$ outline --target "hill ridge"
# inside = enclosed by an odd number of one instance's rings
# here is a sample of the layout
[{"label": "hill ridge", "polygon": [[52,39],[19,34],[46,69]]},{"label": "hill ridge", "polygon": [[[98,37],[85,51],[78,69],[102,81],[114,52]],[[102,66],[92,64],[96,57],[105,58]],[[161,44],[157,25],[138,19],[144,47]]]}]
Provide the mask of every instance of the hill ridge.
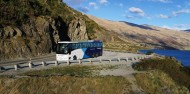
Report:
[{"label": "hill ridge", "polygon": [[133,41],[135,43],[139,44],[143,44],[151,46],[153,48],[160,49],[190,49],[190,38],[187,36],[190,36],[190,34],[186,32],[171,30],[154,26],[148,26],[140,25],[128,22],[118,21],[111,21],[95,17],[91,15],[88,15],[88,17],[95,21],[97,23],[104,28],[109,31],[113,31],[117,33],[124,39],[129,41]]}]

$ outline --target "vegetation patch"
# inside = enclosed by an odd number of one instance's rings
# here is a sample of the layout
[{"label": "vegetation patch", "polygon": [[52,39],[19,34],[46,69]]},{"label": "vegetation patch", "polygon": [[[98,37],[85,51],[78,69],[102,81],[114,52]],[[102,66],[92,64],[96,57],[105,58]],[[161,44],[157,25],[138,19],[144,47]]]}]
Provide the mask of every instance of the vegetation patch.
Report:
[{"label": "vegetation patch", "polygon": [[169,77],[171,77],[175,82],[181,86],[184,86],[188,88],[190,85],[190,73],[189,69],[181,65],[181,63],[180,63],[175,59],[166,57],[164,58],[155,58],[142,60],[142,61],[133,65],[133,68],[140,71],[156,70],[164,71],[163,72],[169,75]]},{"label": "vegetation patch", "polygon": [[148,94],[188,94],[190,93],[188,89],[184,86],[181,86],[176,83],[175,82],[169,75],[164,72],[157,70],[153,71],[148,72],[150,73],[138,73],[134,75],[136,79],[138,86],[139,86]]},{"label": "vegetation patch", "polygon": [[[95,71],[95,70],[108,69],[112,69],[116,67],[110,66],[112,67],[102,66],[80,66],[76,66],[56,67],[51,69],[39,70],[28,72],[23,74],[19,74],[22,76],[18,78],[17,78],[9,76],[4,76],[0,77],[0,92],[3,94],[13,94],[11,93],[18,94],[50,94],[54,93],[59,94],[122,94],[128,92],[132,92],[130,91],[131,89],[130,84],[125,77],[119,76],[98,76]],[[55,75],[55,74],[59,74],[60,75]],[[35,76],[38,75],[38,77]]]},{"label": "vegetation patch", "polygon": [[22,78],[14,79],[8,78],[4,79],[0,79],[1,80],[0,87],[0,92],[3,94],[46,94],[50,94],[54,93],[59,94],[120,94],[124,93],[124,89],[128,87],[129,86],[129,82],[123,77],[106,76],[102,77],[87,77],[79,78],[81,77],[63,76],[52,76],[52,77],[28,78]]},{"label": "vegetation patch", "polygon": [[76,66],[71,66],[59,67],[55,67],[50,69],[38,70],[30,71],[20,75],[25,76],[25,75],[28,76],[66,76],[64,75],[70,76],[81,77],[94,76],[98,74],[98,73],[93,70],[97,70],[99,68],[95,66],[88,67],[90,66],[86,66],[74,65]]},{"label": "vegetation patch", "polygon": [[107,50],[120,51],[124,52],[122,51],[127,52],[125,51],[132,52],[136,52],[141,49],[148,49],[146,48],[141,46],[137,46],[137,45],[125,42],[117,42],[109,43],[111,42],[107,43],[104,43],[104,49]]}]

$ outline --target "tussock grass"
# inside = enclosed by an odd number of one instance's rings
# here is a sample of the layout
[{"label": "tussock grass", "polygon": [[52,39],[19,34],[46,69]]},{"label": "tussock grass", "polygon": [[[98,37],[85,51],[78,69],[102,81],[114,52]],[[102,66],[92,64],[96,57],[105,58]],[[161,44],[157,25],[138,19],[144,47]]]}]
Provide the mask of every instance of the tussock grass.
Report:
[{"label": "tussock grass", "polygon": [[137,81],[138,86],[139,86],[148,94],[188,94],[190,93],[188,89],[184,86],[181,86],[176,83],[175,82],[169,75],[164,72],[157,70],[156,71],[152,71],[148,73],[139,73],[135,74],[135,77]]},{"label": "tussock grass", "polygon": [[[64,76],[58,77],[60,76],[53,76],[51,77],[33,78],[21,78],[13,80],[9,85],[1,85],[0,89],[3,94],[26,94],[50,94],[54,93],[59,94],[121,94],[125,91],[124,90],[129,84],[124,77],[104,76],[106,77],[88,77],[82,78],[78,77]],[[6,81],[11,79],[3,79],[6,80]]]},{"label": "tussock grass", "polygon": [[47,76],[56,75],[60,75],[65,76],[63,75],[74,76],[82,77],[87,76],[92,76],[96,74],[96,72],[92,71],[98,68],[94,66],[88,67],[90,66],[86,66],[74,65],[76,66],[71,66],[59,67],[55,67],[50,69],[38,70],[30,71],[20,75],[38,76]]},{"label": "tussock grass", "polygon": [[172,78],[172,80],[180,86],[188,88],[190,85],[190,78],[189,69],[183,66],[176,60],[172,58],[164,57],[166,58],[155,58],[143,60],[140,62],[133,65],[133,68],[140,71],[146,71],[157,70],[161,71],[165,73],[170,77]]},{"label": "tussock grass", "polygon": [[[59,94],[121,94],[127,92],[131,92],[130,89],[131,91],[130,83],[124,77],[120,76],[99,76],[96,74],[95,70],[108,69],[112,69],[117,67],[111,66],[104,66],[100,67],[94,66],[68,66],[66,67],[57,67],[50,69],[33,71],[22,74],[21,73],[22,76],[27,75],[40,75],[37,77],[32,77],[15,78],[7,77],[5,76],[0,78],[0,92],[3,94],[50,94],[54,93]],[[53,74],[60,74],[63,76],[53,76],[51,75]],[[44,77],[44,75],[50,75],[52,76],[49,76]],[[95,72],[95,76],[94,73],[94,71]]]}]

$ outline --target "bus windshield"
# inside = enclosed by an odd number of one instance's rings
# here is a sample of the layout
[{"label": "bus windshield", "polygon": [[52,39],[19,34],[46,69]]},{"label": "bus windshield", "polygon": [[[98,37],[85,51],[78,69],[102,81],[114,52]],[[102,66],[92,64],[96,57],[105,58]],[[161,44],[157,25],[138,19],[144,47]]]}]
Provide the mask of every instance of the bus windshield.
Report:
[{"label": "bus windshield", "polygon": [[57,49],[56,53],[59,54],[68,54],[69,50],[68,52],[68,43],[61,43],[63,44],[59,44],[57,45]]}]

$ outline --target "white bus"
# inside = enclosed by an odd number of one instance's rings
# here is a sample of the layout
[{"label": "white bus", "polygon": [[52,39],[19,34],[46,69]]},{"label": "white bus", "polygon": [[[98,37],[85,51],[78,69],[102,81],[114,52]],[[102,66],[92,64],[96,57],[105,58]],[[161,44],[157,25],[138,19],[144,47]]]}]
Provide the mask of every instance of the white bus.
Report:
[{"label": "white bus", "polygon": [[56,51],[56,60],[59,61],[75,60],[89,58],[97,57],[102,55],[103,47],[102,49],[103,43],[100,41],[90,40],[88,41],[77,42],[66,41],[62,41],[58,42],[57,48]]}]

